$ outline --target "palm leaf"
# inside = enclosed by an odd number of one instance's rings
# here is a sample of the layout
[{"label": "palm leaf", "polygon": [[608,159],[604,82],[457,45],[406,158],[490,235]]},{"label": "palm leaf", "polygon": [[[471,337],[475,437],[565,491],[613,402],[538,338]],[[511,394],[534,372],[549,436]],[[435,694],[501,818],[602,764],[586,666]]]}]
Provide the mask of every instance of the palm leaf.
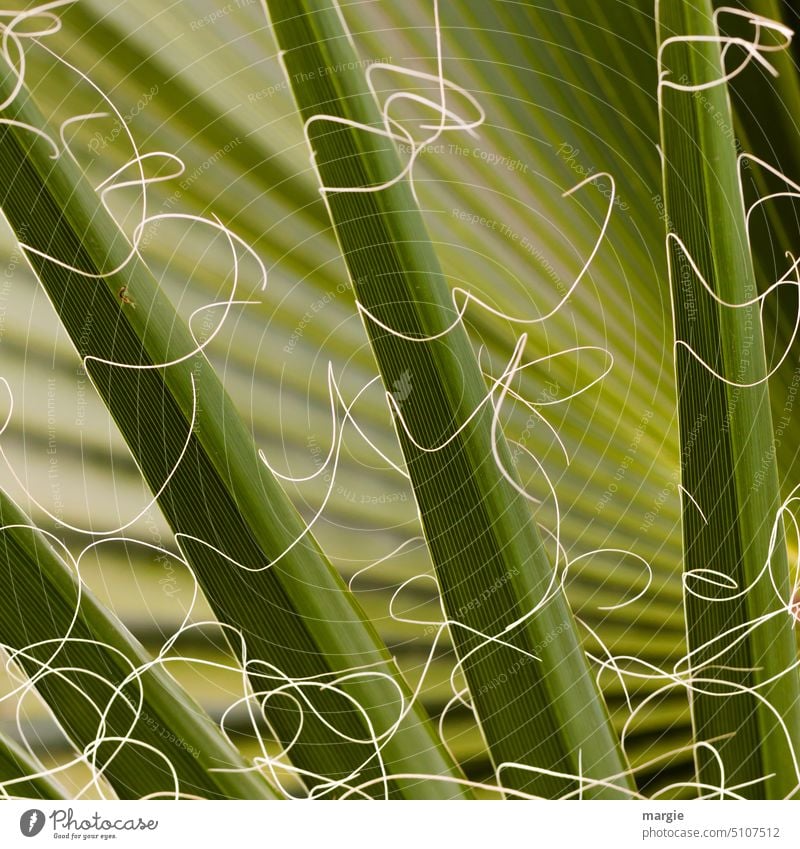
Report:
[{"label": "palm leaf", "polygon": [[[407,792],[417,795],[461,795],[455,769],[397,673],[396,666],[280,488],[259,459],[251,438],[201,351],[191,355],[197,346],[142,260],[130,256],[130,245],[85,178],[64,154],[53,162],[50,150],[24,128],[47,126],[24,89],[4,113],[21,124],[7,123],[0,128],[1,207],[29,250],[32,265],[85,363],[89,376],[108,406],[149,486],[159,494],[159,503],[218,618],[242,635],[247,647],[248,672],[272,726],[311,785],[335,793],[352,772],[377,779],[372,793]],[[432,780],[401,782],[397,791],[383,779],[385,771],[432,776]],[[286,680],[296,682],[288,696],[266,697]],[[6,70],[0,88],[6,94],[13,90],[14,75]],[[234,649],[241,654],[242,643],[232,639]]]},{"label": "palm leaf", "polygon": [[67,798],[67,792],[45,773],[44,768],[33,760],[30,755],[10,740],[0,737],[0,787],[6,796],[12,798],[16,797],[54,800]]},{"label": "palm leaf", "polygon": [[[579,168],[611,171],[627,208],[617,207],[588,275],[540,338],[553,351],[580,344],[609,348],[615,367],[602,383],[566,404],[543,409],[565,443],[572,461],[566,465],[546,428],[533,428],[526,445],[545,462],[560,495],[562,540],[570,558],[602,546],[630,549],[646,559],[654,572],[648,592],[625,608],[599,610],[631,598],[647,583],[641,563],[599,555],[572,566],[567,591],[575,610],[614,654],[637,654],[667,672],[683,654],[685,639],[681,607],[677,432],[661,210],[653,4],[616,2],[566,8],[557,0],[518,4],[467,0],[439,9],[448,76],[470,89],[488,111],[479,146],[528,165],[515,173],[468,156],[428,154],[418,162],[417,184],[431,234],[449,279],[476,288],[510,312],[534,315],[579,271],[602,223],[607,201],[588,187],[567,199],[560,195],[580,180]],[[216,7],[200,0],[176,4],[82,1],[62,10],[64,29],[41,42],[69,58],[110,94],[135,135],[150,150],[173,150],[186,162],[186,177],[204,169],[185,189],[179,179],[150,187],[151,211],[217,212],[270,264],[271,280],[260,306],[249,307],[206,349],[271,460],[301,474],[317,468],[309,457],[309,437],[327,449],[329,422],[326,361],[356,390],[376,375],[375,366],[349,293],[338,289],[346,277],[287,85],[259,4],[243,6],[210,27],[190,25]],[[47,434],[41,390],[55,376],[59,400],[58,459],[76,497],[65,501],[65,519],[108,528],[140,510],[143,499],[139,471],[97,404],[79,429],[70,421],[79,359],[24,265],[17,267],[2,340],[4,373],[16,388],[16,412],[2,444],[52,511],[46,473]],[[347,436],[333,495],[314,531],[344,578],[421,533],[411,492],[395,472],[376,466],[374,453]],[[408,578],[431,569],[423,544],[414,543],[354,584],[359,600],[408,677],[431,680],[421,697],[435,715],[449,702],[452,656],[444,652],[426,667],[432,632],[393,620],[387,609],[391,593]],[[181,615],[157,587],[165,572],[152,555],[110,548],[85,578],[153,653],[180,624]],[[147,246],[147,259],[183,314],[217,299],[231,266],[228,242],[164,225]],[[406,62],[436,72],[430,0],[376,0],[344,9],[362,57]],[[625,746],[632,765],[648,765],[636,777],[645,793],[691,774],[690,724],[685,692],[675,687],[629,725]],[[28,68],[37,99],[60,120],[107,108],[86,85],[64,86],[64,71],[31,45]],[[118,125],[109,119],[71,125],[70,146],[98,183],[132,155]],[[461,706],[449,710],[445,736],[471,776],[484,779],[493,773],[471,713]],[[534,399],[554,380],[566,391],[597,376],[598,358],[581,357],[574,370],[543,364],[521,374],[520,392]],[[396,444],[384,397],[377,386],[359,401],[358,420],[388,452]],[[506,327],[485,322],[477,311],[470,313],[491,362],[502,368],[514,343]],[[231,696],[204,674],[184,679],[213,717],[220,717]],[[631,716],[618,677],[604,673],[602,685],[618,730]],[[313,516],[325,492],[320,480],[290,491],[305,517]],[[456,218],[453,208],[508,225],[520,239]],[[508,433],[515,439],[525,432],[529,411],[509,407]],[[659,684],[625,679],[634,707]],[[42,746],[50,758],[69,757],[57,740],[43,733]],[[152,541],[150,521],[132,526],[130,535]],[[550,530],[555,524],[550,502],[536,516]],[[168,525],[156,520],[165,547],[175,546]],[[596,658],[606,655],[586,631],[584,645]],[[431,594],[419,583],[405,593],[426,601]],[[35,505],[28,508],[38,524],[53,526]],[[143,109],[137,104],[155,84],[159,92]],[[205,620],[214,614],[203,602],[196,615]],[[6,482],[19,500],[25,495],[6,474]],[[114,498],[104,497],[112,469]],[[5,235],[2,253],[13,255]]]},{"label": "palm leaf", "polygon": [[723,74],[720,48],[709,2],[661,4],[659,24],[665,74],[661,87],[665,193],[672,234],[669,240],[675,310],[684,497],[684,562],[690,659],[689,670],[696,739],[709,745],[697,753],[699,780],[709,786],[739,787],[742,795],[758,798],[781,798],[792,792],[800,780],[794,760],[800,719],[800,685],[790,606],[791,596],[766,376],[767,371],[753,266],[747,238],[734,143],[724,130],[732,121],[725,85],[715,83]]},{"label": "palm leaf", "polygon": [[47,541],[5,495],[0,493],[3,585],[7,588],[0,599],[0,640],[49,705],[61,728],[113,787],[120,798],[138,798],[146,795],[183,794],[213,798],[277,798],[260,775],[254,775],[204,714],[165,671],[154,663],[114,617],[101,608]]},{"label": "palm leaf", "polygon": [[329,209],[386,389],[391,395],[401,442],[451,630],[470,689],[471,698],[491,752],[508,786],[545,796],[558,796],[575,790],[574,774],[611,784],[589,785],[588,794],[619,796],[629,789],[623,757],[588,667],[565,597],[552,589],[554,574],[525,497],[513,472],[512,455],[503,437],[494,433],[492,405],[486,403],[487,387],[454,305],[407,181],[396,179],[403,171],[363,78],[362,64],[347,40],[336,5],[326,2],[286,3],[277,0],[267,3],[290,81],[307,128],[315,165],[326,193]]}]

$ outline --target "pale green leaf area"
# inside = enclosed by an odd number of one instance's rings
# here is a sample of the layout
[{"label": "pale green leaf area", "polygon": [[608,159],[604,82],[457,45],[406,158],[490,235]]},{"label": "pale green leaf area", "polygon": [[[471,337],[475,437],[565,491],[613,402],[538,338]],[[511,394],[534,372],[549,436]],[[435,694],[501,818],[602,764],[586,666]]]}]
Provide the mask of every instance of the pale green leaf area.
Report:
[{"label": "pale green leaf area", "polygon": [[[498,762],[519,761],[576,773],[581,734],[597,744],[598,776],[623,771],[614,791],[686,797],[721,779],[704,764],[697,776],[691,743],[727,732],[715,727],[693,732],[686,687],[664,685],[687,651],[682,572],[684,536],[697,532],[695,515],[682,523],[680,435],[687,418],[680,356],[675,376],[666,221],[682,221],[664,189],[659,145],[672,155],[659,120],[657,48],[664,33],[696,22],[657,19],[654,3],[466,0],[439,8],[444,75],[475,98],[486,114],[474,136],[454,129],[420,154],[413,169],[417,204],[407,186],[380,195],[340,195],[327,209],[302,124],[315,110],[377,121],[378,107],[365,94],[367,64],[380,61],[435,75],[438,61],[431,0],[340,3],[354,46],[337,31],[327,2],[270,3],[273,27],[258,4],[81,1],[58,11],[62,29],[25,46],[30,100],[56,140],[61,121],[109,109],[81,73],[110,97],[143,154],[167,152],[181,158],[185,173],[147,186],[148,212],[216,217],[255,251],[269,273],[262,291],[259,265],[238,245],[237,304],[220,320],[235,279],[232,245],[221,231],[184,219],[146,224],[137,268],[122,282],[69,281],[48,269],[28,269],[14,238],[37,192],[19,198],[3,229],[0,263],[0,372],[13,391],[14,411],[1,439],[0,486],[44,530],[54,532],[75,556],[93,539],[53,521],[100,532],[124,526],[129,543],[107,542],[81,560],[81,577],[107,620],[124,623],[139,651],[153,657],[185,621],[199,622],[175,643],[168,683],[217,723],[244,692],[238,652],[215,619],[251,632],[254,656],[297,676],[331,673],[378,660],[408,694],[423,680],[416,711],[384,759],[391,772],[440,777],[389,782],[391,796],[466,796],[461,779],[494,783]],[[74,161],[52,165],[46,144],[20,131],[6,131],[37,180],[59,186],[50,229],[31,221],[37,239],[56,229],[57,206],[73,204],[72,235],[96,265],[122,248],[81,240],[80,214],[108,238],[113,222],[91,205],[92,190],[129,161],[133,151],[117,116],[62,125]],[[788,52],[769,54],[779,77],[751,64],[730,85],[736,140],[799,181],[796,69]],[[797,344],[759,395],[762,440],[781,427],[768,502],[720,508],[719,524],[764,540],[778,502],[797,484],[798,404],[791,403]],[[450,678],[457,657],[473,647],[465,633],[443,634],[428,665],[441,610],[435,575],[448,613],[484,631],[502,627],[531,607],[555,562],[571,561],[557,607],[565,628],[542,664],[514,666],[521,647],[541,645],[551,626],[535,620],[510,635],[517,648],[490,652]],[[434,441],[505,371],[522,331],[528,334],[521,361],[538,361],[515,376],[499,416],[513,475],[540,504],[516,497],[488,453],[490,409],[457,451],[416,456],[386,398],[393,392],[418,439]],[[364,745],[342,741],[342,729],[363,733],[363,717],[348,701],[319,704],[337,730],[310,721],[293,766],[318,776],[303,783],[289,767],[265,773],[263,796],[277,785],[303,796],[324,779],[338,781],[364,759]],[[409,155],[378,138],[318,126],[314,144],[326,182],[385,174]],[[26,696],[23,730],[34,754],[0,754],[1,777],[28,772],[32,756],[48,767],[69,762],[86,741],[58,727],[43,691]],[[766,206],[752,224],[752,281],[764,291],[797,245],[797,201],[788,198]],[[541,323],[515,324],[470,304],[457,342],[401,344],[362,321],[354,300],[429,331],[453,320],[450,291],[466,289],[498,311]],[[224,725],[243,762],[279,755],[299,715],[275,698],[266,722],[234,709]],[[192,349],[189,327],[205,339],[209,364],[115,376],[96,367],[97,393],[75,350],[94,344],[158,362]],[[179,553],[174,530],[202,535],[217,526],[216,545],[235,559],[274,557],[306,521],[314,531],[282,566],[243,577],[201,546],[183,548],[200,581],[199,597],[188,568],[141,543]],[[750,795],[785,795],[793,787],[787,747],[758,748],[758,714],[747,711],[729,757],[749,747],[764,754],[743,780],[779,769],[780,788],[758,783]],[[788,288],[765,302],[765,368],[778,361],[791,337],[796,305]],[[191,373],[203,381],[189,470],[156,506],[152,496],[185,441],[191,416]],[[329,368],[354,420],[343,424],[335,479],[322,470],[332,439]],[[557,797],[577,784],[507,769],[500,777],[510,789]],[[110,210],[129,239],[140,217],[139,186],[107,195]],[[73,795],[90,782],[91,770],[81,763],[23,795]],[[439,87],[375,69],[379,103],[401,90],[436,100]],[[415,140],[425,138],[438,113],[406,99],[391,112]],[[386,684],[351,691],[381,723],[397,713],[396,689]],[[14,698],[0,701],[1,737],[21,745]],[[679,145],[692,140],[698,102],[686,116],[668,104]],[[615,201],[600,245],[570,297],[561,302],[597,246],[612,195],[608,176],[566,192],[599,172],[613,175]],[[782,181],[753,167],[745,192],[780,191]],[[729,459],[706,479],[712,489],[747,473]],[[147,176],[169,175],[176,166],[162,157],[144,161]],[[352,785],[372,779],[371,796],[385,791],[373,760]],[[454,92],[448,102],[462,119],[476,117],[470,101]],[[718,461],[710,425],[695,462]],[[780,626],[784,666],[794,651],[789,617]],[[783,13],[777,0],[741,4],[771,17]],[[195,498],[213,470],[213,494],[226,508]],[[106,775],[88,795],[123,793]],[[469,685],[479,717],[452,695]],[[281,475],[317,478],[296,484],[270,474],[257,452]],[[394,286],[381,291],[369,275],[389,271]],[[249,795],[234,779],[214,794]],[[681,177],[679,189],[691,199],[702,190]],[[729,164],[739,148],[720,130]],[[707,375],[698,397],[721,391]],[[716,263],[734,262],[723,240]],[[746,252],[738,220],[734,248]],[[0,694],[16,685],[0,672]],[[621,673],[599,666],[617,656]],[[8,402],[0,385],[0,424]],[[45,46],[81,72],[54,61]],[[700,162],[709,152],[688,144]]]}]

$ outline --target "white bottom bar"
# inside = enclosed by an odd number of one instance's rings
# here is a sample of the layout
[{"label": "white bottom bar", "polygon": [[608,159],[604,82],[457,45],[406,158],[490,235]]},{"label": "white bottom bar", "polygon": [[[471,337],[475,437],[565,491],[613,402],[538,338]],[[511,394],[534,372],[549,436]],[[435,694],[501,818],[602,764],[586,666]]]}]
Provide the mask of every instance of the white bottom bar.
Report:
[{"label": "white bottom bar", "polygon": [[64,803],[6,801],[0,804],[0,847],[19,847],[83,845],[135,846],[170,849],[247,846],[286,849],[293,846],[332,849],[446,849],[548,847],[575,849],[623,849],[633,847],[792,847],[800,846],[800,802],[714,802],[672,803],[575,801],[571,802],[337,802],[105,802],[83,801]]}]

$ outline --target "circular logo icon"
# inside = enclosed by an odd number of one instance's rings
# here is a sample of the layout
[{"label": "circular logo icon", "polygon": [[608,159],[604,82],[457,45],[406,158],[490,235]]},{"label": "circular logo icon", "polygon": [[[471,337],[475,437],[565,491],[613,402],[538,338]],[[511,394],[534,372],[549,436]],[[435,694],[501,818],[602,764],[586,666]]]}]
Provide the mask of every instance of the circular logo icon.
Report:
[{"label": "circular logo icon", "polygon": [[24,812],[20,819],[20,830],[22,834],[28,837],[33,837],[39,834],[43,829],[45,822],[45,815],[41,810],[35,809],[31,809]]}]

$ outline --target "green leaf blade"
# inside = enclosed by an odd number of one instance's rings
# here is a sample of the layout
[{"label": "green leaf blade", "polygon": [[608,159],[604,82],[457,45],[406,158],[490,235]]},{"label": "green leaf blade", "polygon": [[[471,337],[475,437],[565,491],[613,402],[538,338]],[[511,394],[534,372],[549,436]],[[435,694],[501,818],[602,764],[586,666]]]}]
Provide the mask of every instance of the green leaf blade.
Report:
[{"label": "green leaf blade", "polygon": [[[279,695],[264,702],[268,719],[281,743],[290,744],[301,723],[304,729],[292,746],[291,759],[310,784],[334,795],[343,792],[338,782],[370,781],[369,795],[459,798],[470,794],[460,784],[461,776],[399,674],[397,666],[275,480],[258,457],[252,438],[202,353],[163,369],[152,368],[196,349],[195,341],[141,259],[126,262],[131,246],[84,178],[64,154],[53,162],[46,147],[24,130],[7,124],[0,129],[0,205],[22,241],[95,277],[73,274],[46,257],[31,253],[31,262],[92,377],[153,492],[160,492],[159,505],[179,538],[187,558],[218,618],[245,638],[251,683],[261,699],[288,680],[290,692],[309,693],[310,707],[301,715],[302,701]],[[7,110],[8,116],[40,128],[46,124],[24,89]],[[361,681],[342,684],[343,694],[312,684],[322,676],[327,682],[360,667],[370,668]],[[391,782],[384,773],[418,774],[429,779]],[[7,71],[0,87],[9,92],[14,77]],[[381,736],[376,746],[365,716]],[[233,638],[231,647],[242,657],[242,645]],[[127,364],[138,368],[108,366],[103,361]],[[135,306],[119,298],[122,290]]]},{"label": "green leaf blade", "polygon": [[111,614],[100,606],[29,520],[4,494],[0,492],[0,514],[3,585],[9,590],[0,596],[0,639],[20,668],[26,672],[68,736],[112,785],[120,798],[179,794],[200,795],[206,798],[277,798],[277,794],[246,764],[199,707],[159,664],[154,664],[141,647]]},{"label": "green leaf blade", "polygon": [[67,791],[48,775],[40,774],[46,772],[41,764],[33,760],[30,755],[13,742],[0,735],[0,789],[10,798],[53,800],[67,799]]},{"label": "green leaf blade", "polygon": [[[420,388],[401,400],[404,423],[397,428],[451,627],[478,716],[496,766],[517,764],[502,771],[502,782],[515,789],[553,798],[576,790],[575,774],[610,782],[589,786],[587,795],[625,796],[631,786],[624,759],[588,667],[566,599],[557,591],[532,617],[528,615],[546,594],[553,574],[526,499],[515,489],[495,462],[495,448],[504,469],[514,469],[505,439],[492,433],[492,406],[486,403],[487,390],[463,325],[455,323],[458,315],[407,180],[377,192],[326,191],[327,202],[357,298],[369,312],[365,324],[387,391],[410,382]],[[363,81],[363,71],[343,31],[334,5],[324,2],[287,3],[277,0],[267,3],[290,81],[308,130],[315,163],[324,186],[349,188],[388,185],[402,169],[393,144],[384,136],[316,117],[327,114],[372,129],[381,127],[379,112]],[[336,74],[318,74],[318,68],[336,68]]]},{"label": "green leaf blade", "polygon": [[[724,784],[751,798],[781,798],[793,792],[800,781],[794,759],[800,726],[800,682],[796,671],[797,653],[788,605],[791,596],[769,402],[766,363],[757,302],[739,308],[723,305],[751,302],[757,293],[738,177],[735,145],[724,127],[731,127],[730,105],[724,85],[710,85],[699,91],[679,91],[668,82],[696,86],[721,78],[722,65],[709,2],[660,4],[659,30],[662,45],[670,36],[682,39],[664,46],[664,64],[669,73],[662,83],[662,141],[665,189],[670,226],[686,247],[669,239],[677,345],[676,357],[679,392],[683,483],[684,565],[687,584],[686,605],[693,688],[691,693],[696,740],[713,745],[724,767]],[[715,752],[706,745],[697,754],[699,780],[716,787],[723,781]],[[704,292],[689,257],[717,297]],[[686,42],[684,36],[698,36],[705,40]]]}]

